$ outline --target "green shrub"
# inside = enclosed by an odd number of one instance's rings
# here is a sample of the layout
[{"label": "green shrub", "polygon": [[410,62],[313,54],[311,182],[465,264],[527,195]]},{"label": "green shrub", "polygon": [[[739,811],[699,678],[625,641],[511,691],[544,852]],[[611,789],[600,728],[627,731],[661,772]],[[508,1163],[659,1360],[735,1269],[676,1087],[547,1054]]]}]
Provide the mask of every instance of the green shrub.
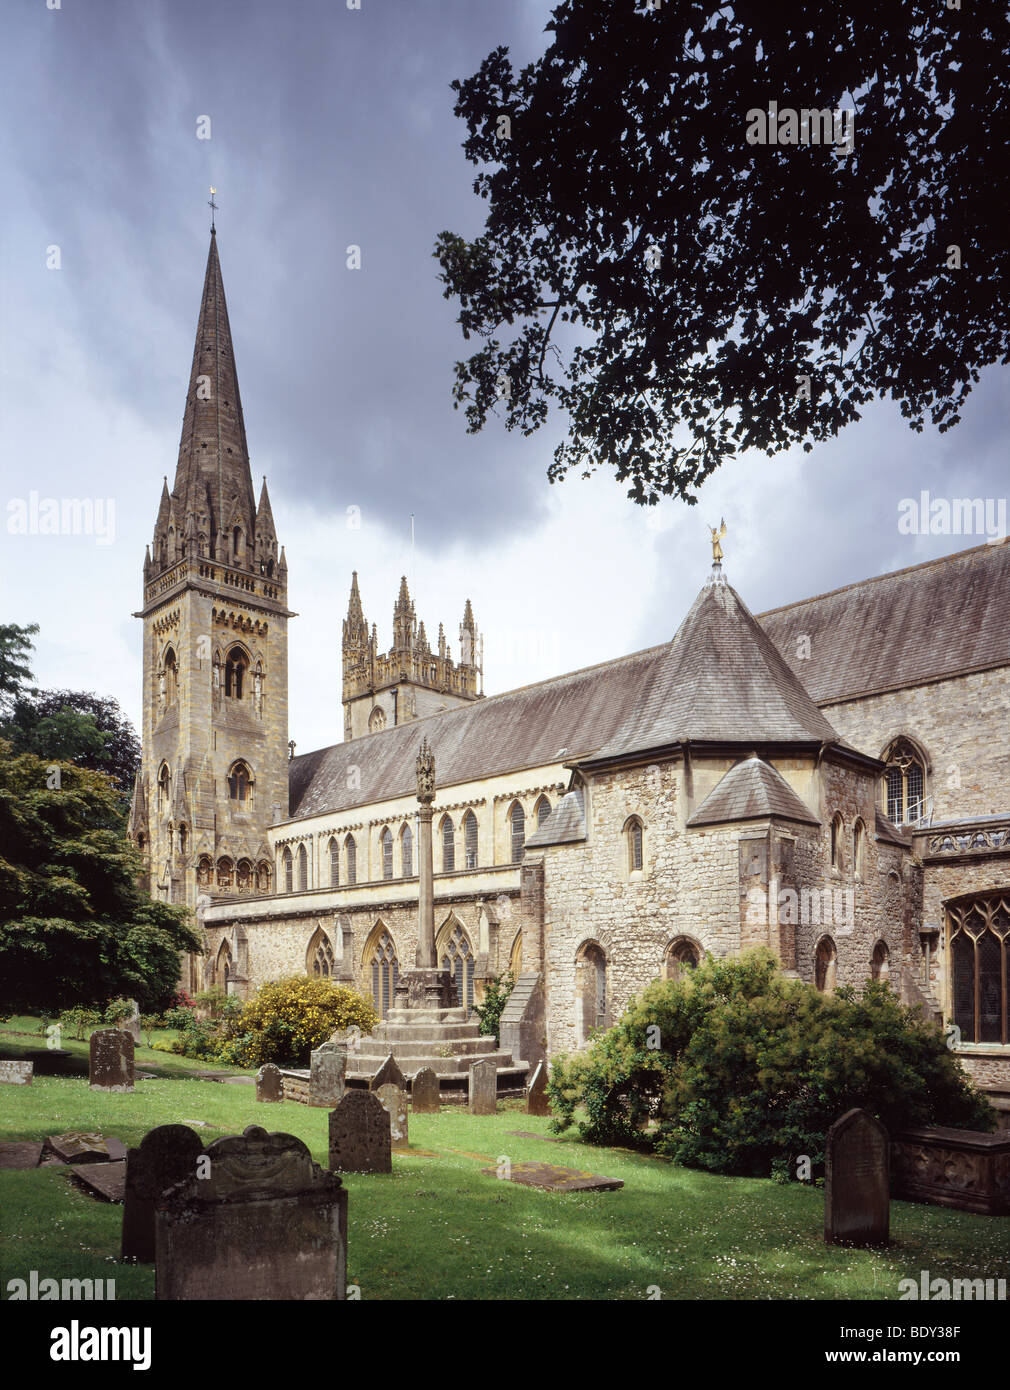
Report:
[{"label": "green shrub", "polygon": [[147,1043],[149,1047],[153,1046],[153,1035],[156,1031],[165,1027],[164,1019],[159,1015],[146,1014],[140,1016],[139,1022]]},{"label": "green shrub", "polygon": [[500,1042],[499,1036],[501,1015],[516,982],[514,974],[509,970],[499,977],[491,977],[485,989],[484,1002],[474,1005],[474,1011],[480,1019],[482,1036],[494,1036],[496,1045]]},{"label": "green shrub", "polygon": [[[574,1122],[576,1106],[585,1106],[586,1118],[578,1127],[587,1141],[649,1146],[687,1165],[718,1172],[793,1177],[798,1155],[808,1155],[814,1168],[823,1163],[825,1130],[845,1111],[858,1105],[874,1113],[890,1131],[924,1123],[990,1131],[995,1119],[986,1101],[971,1085],[937,1029],[901,1003],[885,983],[868,981],[861,994],[846,986],[827,996],[808,984],[784,978],[772,953],[760,948],[731,960],[708,959],[678,981],[656,981],[630,1002],[620,1024],[599,1037],[585,1053],[556,1060],[547,1085],[558,1132]],[[643,1133],[650,1116],[659,1122],[654,1134]]]},{"label": "green shrub", "polygon": [[133,1006],[127,1001],[123,999],[117,999],[109,1003],[105,1009],[104,1020],[108,1026],[113,1027],[133,1016]]},{"label": "green shrub", "polygon": [[244,1067],[256,1067],[268,1062],[283,1066],[308,1066],[310,1051],[329,1039],[335,1031],[356,1026],[366,1035],[378,1023],[378,1016],[371,1002],[351,989],[333,984],[326,979],[295,976],[264,984],[237,1016],[223,1024],[218,1054],[221,1060]]},{"label": "green shrub", "polygon": [[99,1027],[102,1022],[102,1014],[97,1010],[78,1006],[68,1010],[61,1014],[59,1020],[61,1031],[82,1042],[89,1035],[89,1030]]}]

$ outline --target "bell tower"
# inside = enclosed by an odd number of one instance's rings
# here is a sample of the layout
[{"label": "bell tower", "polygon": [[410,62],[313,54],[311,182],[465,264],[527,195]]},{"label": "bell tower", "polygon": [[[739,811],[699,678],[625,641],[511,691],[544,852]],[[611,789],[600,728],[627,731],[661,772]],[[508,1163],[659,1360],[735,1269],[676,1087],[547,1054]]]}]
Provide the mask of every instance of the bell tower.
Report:
[{"label": "bell tower", "polygon": [[265,478],[255,502],[238,382],[216,239],[212,230],[174,485],[164,482],[153,538],[144,562],[143,643],[143,755],[131,812],[130,835],[147,854],[151,896],[195,907],[198,901],[271,891],[273,869],[266,828],[288,814],[287,637],[287,565],[276,534]]}]

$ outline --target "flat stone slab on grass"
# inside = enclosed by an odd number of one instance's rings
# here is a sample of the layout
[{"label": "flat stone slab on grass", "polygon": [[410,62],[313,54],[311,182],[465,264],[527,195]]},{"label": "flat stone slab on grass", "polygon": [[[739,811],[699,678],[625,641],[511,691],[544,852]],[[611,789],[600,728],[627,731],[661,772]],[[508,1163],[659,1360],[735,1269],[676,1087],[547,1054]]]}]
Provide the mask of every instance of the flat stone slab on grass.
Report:
[{"label": "flat stone slab on grass", "polygon": [[101,1200],[114,1203],[122,1203],[124,1199],[126,1178],[126,1163],[124,1159],[112,1162],[99,1164],[76,1165],[71,1176],[91,1194]]},{"label": "flat stone slab on grass", "polygon": [[0,1143],[0,1170],[24,1170],[38,1167],[41,1159],[43,1143],[34,1141],[14,1141]]},{"label": "flat stone slab on grass", "polygon": [[[591,1190],[607,1191],[621,1189],[624,1185],[623,1181],[584,1171],[549,1164],[530,1162],[511,1162],[509,1181],[522,1185],[560,1192]],[[497,1178],[499,1174],[496,1168],[482,1170],[486,1175]]]},{"label": "flat stone slab on grass", "polygon": [[546,1142],[560,1143],[571,1142],[562,1136],[552,1136],[526,1131],[508,1131],[509,1136],[539,1140]]},{"label": "flat stone slab on grass", "polygon": [[55,1157],[65,1163],[77,1165],[84,1164],[106,1163],[126,1159],[126,1146],[116,1137],[105,1138],[99,1133],[71,1132],[60,1136],[49,1136],[46,1141],[46,1149]]}]

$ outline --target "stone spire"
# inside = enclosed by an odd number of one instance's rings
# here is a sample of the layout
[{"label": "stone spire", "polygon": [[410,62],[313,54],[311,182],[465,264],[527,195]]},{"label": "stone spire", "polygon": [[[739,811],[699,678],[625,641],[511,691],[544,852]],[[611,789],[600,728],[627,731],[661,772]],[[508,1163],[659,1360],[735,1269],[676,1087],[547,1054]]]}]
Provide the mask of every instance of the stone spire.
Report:
[{"label": "stone spire", "polygon": [[180,522],[183,534],[204,553],[220,561],[248,569],[254,569],[256,516],[248,452],[232,341],[215,235],[212,231],[199,315],[173,494],[178,539]]},{"label": "stone spire", "polygon": [[464,616],[460,628],[460,665],[470,667],[477,665],[477,629],[469,597],[465,604]]},{"label": "stone spire", "polygon": [[413,646],[415,626],[415,611],[410,599],[406,577],[402,576],[398,598],[394,608],[393,624],[394,640],[394,650],[398,652],[410,652]]},{"label": "stone spire", "polygon": [[254,558],[260,573],[272,576],[277,563],[277,536],[267,486],[266,478],[264,475],[255,521],[255,551]]},{"label": "stone spire", "polygon": [[357,572],[352,573],[352,582],[347,616],[343,622],[342,648],[345,678],[349,671],[359,669],[365,661],[369,647],[369,632],[367,623],[364,618],[358,585]]}]

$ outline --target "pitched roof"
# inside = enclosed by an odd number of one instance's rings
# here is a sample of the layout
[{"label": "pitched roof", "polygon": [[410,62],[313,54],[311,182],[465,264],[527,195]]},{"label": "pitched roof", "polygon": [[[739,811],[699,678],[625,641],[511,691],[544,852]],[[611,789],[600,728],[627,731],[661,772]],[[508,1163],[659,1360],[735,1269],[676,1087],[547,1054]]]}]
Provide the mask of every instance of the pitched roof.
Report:
[{"label": "pitched roof", "polygon": [[773,817],[815,825],[821,823],[775,768],[755,755],[736,764],[728,771],[687,822],[691,827]]},{"label": "pitched roof", "polygon": [[421,738],[426,736],[435,755],[437,786],[441,787],[584,756],[612,738],[630,708],[638,702],[666,648],[661,646],[525,687],[294,758],[289,764],[289,813],[292,818],[344,810],[414,793],[416,786],[416,757]]},{"label": "pitched roof", "polygon": [[757,619],[817,703],[907,687],[973,670],[1010,665],[1010,622],[1006,621],[1010,591],[1010,540],[984,545],[860,582],[760,614]]},{"label": "pitched roof", "polygon": [[655,668],[651,682],[614,737],[594,753],[593,760],[609,759],[683,742],[811,743],[840,742],[839,737],[733,588],[715,577],[703,589]]},{"label": "pitched roof", "polygon": [[574,790],[563,796],[542,824],[525,842],[527,848],[533,848],[582,841],[588,837],[583,804]]}]

